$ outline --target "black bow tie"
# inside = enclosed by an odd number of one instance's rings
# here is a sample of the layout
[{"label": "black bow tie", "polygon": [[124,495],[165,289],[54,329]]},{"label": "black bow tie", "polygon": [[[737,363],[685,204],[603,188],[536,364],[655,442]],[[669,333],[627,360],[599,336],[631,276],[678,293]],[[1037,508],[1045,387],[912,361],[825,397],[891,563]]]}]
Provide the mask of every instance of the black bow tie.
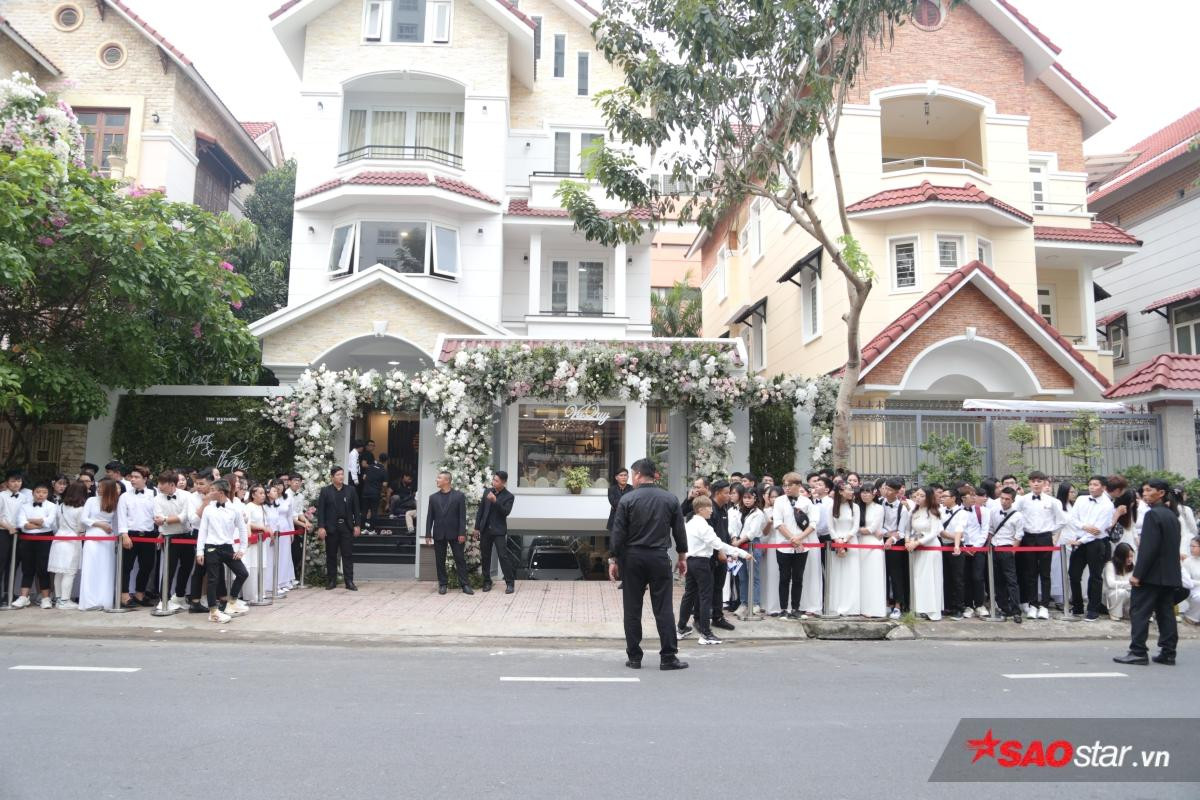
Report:
[{"label": "black bow tie", "polygon": [[224,508],[226,504],[226,503],[222,501],[218,501],[217,503],[216,501],[216,507],[219,508]]},{"label": "black bow tie", "polygon": [[1096,501],[1098,500],[1094,497],[1089,497],[1089,500],[1094,503],[1098,502]]},{"label": "black bow tie", "polygon": [[139,495],[144,494],[144,490],[142,489],[137,489],[136,491],[135,489],[135,494]]},{"label": "black bow tie", "polygon": [[1041,495],[1039,494],[1032,494],[1032,499],[1036,501],[1040,501]]},{"label": "black bow tie", "polygon": [[176,497],[175,495],[167,495],[166,494],[165,499],[169,501],[174,501]]},{"label": "black bow tie", "polygon": [[12,498],[19,498],[20,496],[21,495],[17,492],[13,492],[11,495]]},{"label": "black bow tie", "polygon": [[43,505],[42,502],[35,502],[31,505],[33,505],[33,507],[40,507]]}]

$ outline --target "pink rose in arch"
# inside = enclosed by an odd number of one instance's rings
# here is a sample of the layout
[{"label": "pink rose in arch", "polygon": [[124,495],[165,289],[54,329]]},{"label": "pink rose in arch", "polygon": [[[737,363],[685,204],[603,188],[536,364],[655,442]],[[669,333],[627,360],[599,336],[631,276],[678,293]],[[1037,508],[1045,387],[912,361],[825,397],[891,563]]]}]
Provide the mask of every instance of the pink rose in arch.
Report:
[{"label": "pink rose in arch", "polygon": [[240,310],[243,306],[242,301],[235,301],[230,304],[234,310]]},{"label": "pink rose in arch", "polygon": [[55,245],[55,241],[52,237],[46,236],[42,236],[37,238],[37,243],[43,246],[48,247]]},{"label": "pink rose in arch", "polygon": [[227,261],[223,261],[220,265],[221,269],[231,272],[236,272],[234,265]]}]

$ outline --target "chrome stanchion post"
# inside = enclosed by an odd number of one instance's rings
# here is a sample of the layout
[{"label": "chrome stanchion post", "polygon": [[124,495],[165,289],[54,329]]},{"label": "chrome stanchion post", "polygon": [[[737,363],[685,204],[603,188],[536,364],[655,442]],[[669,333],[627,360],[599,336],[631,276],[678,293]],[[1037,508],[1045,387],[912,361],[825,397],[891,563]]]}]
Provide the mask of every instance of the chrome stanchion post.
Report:
[{"label": "chrome stanchion post", "polygon": [[822,617],[830,615],[831,597],[831,589],[830,585],[831,567],[833,555],[832,542],[826,542],[818,552],[821,553],[823,573],[823,594]]},{"label": "chrome stanchion post", "polygon": [[281,532],[275,532],[272,537],[273,555],[273,572],[272,599],[285,597],[285,595],[279,591],[279,581],[280,561],[279,554],[281,546]]},{"label": "chrome stanchion post", "polygon": [[302,552],[300,570],[300,579],[299,588],[303,589],[306,588],[307,553],[308,545],[308,528],[300,528],[302,540]]},{"label": "chrome stanchion post", "polygon": [[102,609],[108,613],[127,613],[133,609],[123,608],[121,602],[121,595],[127,586],[122,586],[124,550],[121,541],[121,537],[118,533],[115,543],[116,551],[114,590],[114,600],[112,608]]},{"label": "chrome stanchion post", "polygon": [[916,619],[915,604],[915,577],[914,560],[915,552],[905,547],[906,551],[908,566],[908,578],[909,588],[908,595],[909,611]]},{"label": "chrome stanchion post", "polygon": [[1068,545],[1064,543],[1059,547],[1060,559],[1060,569],[1063,595],[1062,600],[1063,604],[1062,615],[1061,619],[1069,621],[1078,621],[1080,618],[1074,615],[1071,611],[1071,588],[1069,580],[1069,558]]},{"label": "chrome stanchion post", "polygon": [[990,604],[990,614],[989,621],[996,622],[1000,622],[1004,621],[998,614],[998,608],[996,600],[997,588],[995,580],[994,555],[994,546],[989,544],[987,548],[988,565],[988,580]]},{"label": "chrome stanchion post", "polygon": [[749,558],[744,560],[743,568],[747,569],[747,593],[749,597],[742,597],[741,612],[739,619],[744,622],[753,619],[752,610],[753,586],[754,580],[755,543],[752,540],[749,544]]},{"label": "chrome stanchion post", "polygon": [[260,533],[255,544],[257,563],[255,568],[257,575],[257,585],[256,600],[248,602],[247,605],[252,606],[263,606],[270,605],[270,601],[265,598],[265,571],[264,558],[263,535]]},{"label": "chrome stanchion post", "polygon": [[160,594],[160,603],[151,611],[151,615],[159,617],[172,615],[179,613],[180,609],[170,609],[170,539],[174,534],[161,533],[163,542],[162,551],[161,579]]},{"label": "chrome stanchion post", "polygon": [[14,589],[19,535],[17,532],[10,535],[12,539],[11,557],[3,599],[3,605],[0,605],[0,610],[17,610],[12,608],[12,597]]}]

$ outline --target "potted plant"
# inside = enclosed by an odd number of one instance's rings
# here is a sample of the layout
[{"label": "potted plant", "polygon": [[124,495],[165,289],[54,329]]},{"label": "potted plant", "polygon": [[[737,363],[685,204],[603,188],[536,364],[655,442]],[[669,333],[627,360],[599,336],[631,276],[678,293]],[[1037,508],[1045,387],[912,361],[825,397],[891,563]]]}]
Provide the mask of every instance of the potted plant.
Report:
[{"label": "potted plant", "polygon": [[591,477],[589,469],[583,466],[578,466],[567,469],[565,473],[565,485],[572,494],[580,494],[583,489],[591,485]]}]

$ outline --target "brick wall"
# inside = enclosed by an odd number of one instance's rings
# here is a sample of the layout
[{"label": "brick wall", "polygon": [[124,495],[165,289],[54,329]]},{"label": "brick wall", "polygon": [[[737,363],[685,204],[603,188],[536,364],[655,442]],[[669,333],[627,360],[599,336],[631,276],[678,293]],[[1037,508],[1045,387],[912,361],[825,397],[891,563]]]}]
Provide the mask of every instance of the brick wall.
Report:
[{"label": "brick wall", "polygon": [[40,66],[23,50],[7,36],[0,36],[0,79],[8,79],[14,71],[18,71],[30,74],[41,84],[47,76]]},{"label": "brick wall", "polygon": [[1098,214],[1099,219],[1126,227],[1133,225],[1158,211],[1194,195],[1199,191],[1196,184],[1200,179],[1200,160],[1198,160],[1101,210]]},{"label": "brick wall", "polygon": [[221,146],[251,178],[257,178],[265,171],[257,159],[259,150],[250,143],[240,126],[236,128],[224,118],[202,93],[191,79],[175,70],[175,101],[171,127],[173,132],[192,153],[196,152],[195,130],[199,130],[217,139]]},{"label": "brick wall", "polygon": [[1058,153],[1059,169],[1066,171],[1083,171],[1082,124],[1077,114],[1040,81],[1026,85],[1021,52],[967,5],[960,5],[951,12],[943,27],[933,32],[924,31],[909,23],[897,28],[893,45],[870,53],[867,59],[867,67],[850,98],[852,103],[868,103],[871,90],[890,86],[935,80],[994,99],[999,113],[1030,116],[1028,134],[1030,150]]},{"label": "brick wall", "polygon": [[933,344],[948,338],[961,336],[966,322],[976,327],[978,336],[1000,342],[1012,350],[1029,365],[1044,389],[1071,389],[1075,384],[1069,373],[1059,365],[1027,334],[975,286],[965,286],[914,331],[865,376],[863,383],[886,385],[898,385],[909,367],[920,353]]}]

